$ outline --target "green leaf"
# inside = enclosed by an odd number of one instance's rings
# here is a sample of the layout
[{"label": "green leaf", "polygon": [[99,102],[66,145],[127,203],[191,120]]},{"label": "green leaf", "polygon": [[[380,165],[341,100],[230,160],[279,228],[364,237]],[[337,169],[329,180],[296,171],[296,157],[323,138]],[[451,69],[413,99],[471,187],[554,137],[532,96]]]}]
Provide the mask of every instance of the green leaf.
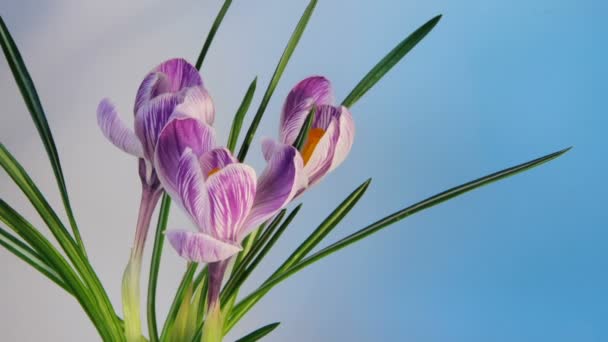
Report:
[{"label": "green leaf", "polygon": [[380,230],[409,216],[439,204],[443,202],[478,188],[514,175],[538,166],[559,157],[571,149],[567,148],[521,164],[508,168],[447,190],[385,217],[370,225],[307,257],[285,271],[270,278],[259,288],[250,294],[234,307],[227,326],[229,329],[273,287],[297,272],[331,254],[356,242]]},{"label": "green leaf", "polygon": [[371,182],[371,178],[370,178],[354,190],[317,228],[290,256],[273,274],[272,276],[274,276],[281,273],[295,264],[303,258],[327,236],[350,211],[362,197],[365,193],[368,187]]},{"label": "green leaf", "polygon": [[220,10],[208,34],[204,44],[198,58],[195,66],[199,71],[201,68],[204,60],[208,51],[217,31],[225,16],[233,0],[225,0],[223,5]]},{"label": "green leaf", "polygon": [[243,337],[237,340],[236,342],[253,342],[257,341],[261,339],[277,328],[280,324],[280,322],[276,322],[262,327]]},{"label": "green leaf", "polygon": [[234,270],[222,291],[222,296],[220,300],[221,303],[225,303],[229,296],[230,296],[240,287],[243,274],[253,259],[266,243],[268,241],[286,213],[286,209],[283,209],[275,216],[261,235],[259,239],[256,240],[254,235],[253,237],[247,241],[255,241],[255,245],[252,244],[249,252],[245,254],[241,261],[237,265],[235,262]]},{"label": "green leaf", "polygon": [[148,286],[147,305],[147,319],[150,342],[158,342],[158,331],[156,313],[156,293],[159,269],[165,235],[164,233],[166,228],[171,201],[170,197],[166,194],[163,194],[155,236],[151,260]]},{"label": "green leaf", "polygon": [[313,105],[313,106],[308,115],[298,135],[295,140],[293,145],[297,150],[301,150],[309,134],[316,112],[316,105]]},{"label": "green leaf", "polygon": [[101,304],[101,311],[106,321],[107,326],[111,329],[117,341],[122,341],[120,323],[104,289],[88,261],[69,234],[56,214],[35,184],[19,163],[15,159],[5,147],[4,145],[0,143],[0,164],[26,196],[49,228],[51,232],[78,272],[83,278],[87,286],[91,288],[92,293],[95,297],[97,302]]},{"label": "green leaf", "polygon": [[233,120],[227,144],[227,148],[233,153],[241,130],[243,121],[246,114],[250,106],[256,88],[257,82],[257,77],[255,77],[248,89],[233,119]]},{"label": "green leaf", "polygon": [[75,238],[81,253],[86,254],[84,246],[72,211],[62,170],[57,150],[42,106],[33,82],[16,45],[1,16],[0,17],[0,44],[10,68],[41,138],[46,151],[51,163],[52,167],[61,195],[62,200]]},{"label": "green leaf", "polygon": [[395,65],[421,41],[435,26],[441,18],[440,14],[427,22],[402,41],[377,64],[373,67],[353,89],[341,104],[347,107],[351,107],[369,90]]},{"label": "green leaf", "polygon": [[30,265],[66,291],[71,294],[71,289],[65,283],[61,277],[37,252],[4,229],[0,228],[0,244],[12,253]]},{"label": "green leaf", "polygon": [[64,281],[69,290],[79,302],[95,326],[102,337],[111,339],[111,334],[104,320],[103,315],[90,289],[83,284],[74,270],[65,259],[45,237],[11,207],[0,198],[0,220],[5,223],[8,227],[18,234],[40,255],[45,259],[53,270],[57,272]]},{"label": "green leaf", "polygon": [[244,161],[248,152],[251,143],[268,104],[289,61],[304,31],[316,5],[317,0],[311,0],[296,27],[281,57],[258,109],[252,122],[246,134],[237,158],[242,162]]},{"label": "green leaf", "polygon": [[192,284],[192,280],[197,267],[197,263],[188,263],[187,269],[181,281],[173,301],[166,318],[162,331],[160,341],[167,341],[167,337],[171,336],[176,317],[177,317],[178,311],[186,295],[188,289]]}]

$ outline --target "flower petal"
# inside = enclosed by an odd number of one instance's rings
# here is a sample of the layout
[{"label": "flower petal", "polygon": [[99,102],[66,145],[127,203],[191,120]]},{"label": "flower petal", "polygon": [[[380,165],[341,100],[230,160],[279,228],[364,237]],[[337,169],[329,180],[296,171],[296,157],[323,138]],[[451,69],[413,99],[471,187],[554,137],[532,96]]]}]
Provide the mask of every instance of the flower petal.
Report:
[{"label": "flower petal", "polygon": [[206,225],[204,213],[209,210],[209,200],[208,193],[200,164],[197,157],[190,148],[186,149],[179,160],[176,177],[177,195],[176,202],[180,204],[187,212],[197,227],[202,227]]},{"label": "flower petal", "polygon": [[311,110],[313,105],[318,105],[331,104],[333,101],[333,95],[330,82],[326,78],[319,76],[315,76],[304,79],[300,82],[291,90],[286,99],[281,116],[280,129],[280,141],[289,145],[293,144],[305,121],[307,114]]},{"label": "flower petal", "polygon": [[156,97],[166,93],[176,93],[185,88],[203,86],[203,82],[197,70],[185,60],[180,58],[176,58],[164,62],[152,70],[143,80],[137,92],[135,104],[134,113],[137,113],[142,106]]},{"label": "flower petal", "polygon": [[276,144],[272,149],[268,164],[266,168],[258,180],[257,189],[252,210],[248,217],[239,234],[239,238],[244,238],[249,232],[260,224],[268,219],[289,203],[298,191],[307,186],[307,179],[303,171],[303,161],[301,156],[297,149],[290,145],[282,144]]},{"label": "flower petal", "polygon": [[145,158],[153,161],[154,152],[160,132],[167,123],[176,106],[182,101],[182,96],[171,94],[163,94],[144,104],[137,113],[135,119],[135,133],[143,145]]},{"label": "flower petal", "polygon": [[324,105],[317,108],[317,112],[311,128],[319,128],[324,130],[325,132],[317,144],[306,164],[304,170],[308,177],[309,181],[309,186],[316,184],[330,171],[336,148],[336,143],[339,133],[339,124],[338,120],[339,110],[334,106]]},{"label": "flower petal", "polygon": [[236,163],[227,166],[212,175],[207,179],[206,183],[209,199],[209,210],[204,211],[205,218],[203,221],[207,223],[201,228],[203,232],[215,237],[224,241],[229,241],[238,242],[238,233],[250,212],[253,205],[256,191],[256,175],[254,170],[249,166],[244,164]]},{"label": "flower petal", "polygon": [[208,125],[213,125],[215,114],[214,104],[210,95],[202,86],[196,86],[188,89],[185,94],[182,103],[175,107],[173,115],[178,116],[182,116],[196,118]]},{"label": "flower petal", "polygon": [[162,73],[167,76],[167,80],[170,86],[168,91],[177,92],[188,87],[203,86],[203,81],[197,69],[185,60],[181,58],[173,58],[157,66],[154,71]]},{"label": "flower petal", "polygon": [[207,125],[196,119],[188,118],[174,118],[164,127],[159,137],[155,152],[154,163],[158,176],[165,190],[173,197],[177,197],[178,193],[177,176],[180,159],[188,147],[197,157],[212,149],[215,143],[215,135],[213,129]]},{"label": "flower petal", "polygon": [[204,233],[182,230],[172,230],[167,232],[166,236],[170,243],[180,256],[189,261],[197,262],[210,263],[227,259],[242,250],[240,246],[219,240],[211,236]]},{"label": "flower petal", "polygon": [[132,130],[125,125],[118,115],[113,104],[107,99],[103,99],[100,103],[97,109],[97,119],[99,127],[106,138],[121,150],[137,157],[143,158],[143,149],[141,144],[137,137]]},{"label": "flower petal", "polygon": [[352,145],[354,141],[355,131],[355,126],[354,121],[350,112],[346,107],[342,106],[340,109],[340,112],[338,120],[339,124],[339,133],[337,137],[336,145],[333,160],[329,171],[333,170],[342,163],[347,156],[351,149]]},{"label": "flower petal", "polygon": [[209,176],[212,172],[220,170],[229,164],[238,163],[238,161],[231,153],[228,149],[224,148],[217,148],[207,152],[200,157],[199,161],[205,178]]}]

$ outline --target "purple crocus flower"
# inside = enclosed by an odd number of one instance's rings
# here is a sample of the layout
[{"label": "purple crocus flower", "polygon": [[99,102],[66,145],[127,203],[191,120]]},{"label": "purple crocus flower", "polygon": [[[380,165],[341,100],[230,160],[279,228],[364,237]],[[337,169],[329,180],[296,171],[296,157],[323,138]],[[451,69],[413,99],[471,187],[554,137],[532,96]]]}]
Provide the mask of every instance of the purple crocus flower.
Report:
[{"label": "purple crocus flower", "polygon": [[241,250],[241,242],[252,230],[268,219],[291,201],[297,191],[307,183],[303,173],[303,162],[301,156],[293,146],[283,145],[267,154],[268,165],[259,178],[253,168],[240,162],[225,148],[217,148],[207,151],[209,131],[205,125],[191,118],[176,118],[166,125],[159,137],[155,158],[155,163],[161,183],[174,200],[185,210],[198,230],[172,230],[167,232],[167,238],[179,255],[189,261],[208,263],[210,280],[208,294],[208,315],[214,319],[206,321],[203,339],[213,340],[221,317],[219,313],[219,292],[226,267],[230,258]]},{"label": "purple crocus flower", "polygon": [[310,130],[300,151],[304,164],[304,171],[308,180],[308,187],[318,183],[326,174],[334,169],[344,161],[352,146],[355,133],[355,125],[351,114],[345,106],[334,106],[333,94],[329,80],[320,76],[314,76],[305,79],[298,83],[290,92],[287,97],[282,110],[279,133],[280,144],[268,139],[263,142],[263,150],[271,151],[281,144],[292,145],[295,141],[304,124],[311,109],[316,105],[316,113]]},{"label": "purple crocus flower", "polygon": [[97,113],[98,123],[103,133],[115,146],[139,159],[139,173],[142,183],[142,194],[134,244],[129,261],[123,276],[122,293],[126,335],[128,341],[141,341],[140,298],[140,282],[141,260],[152,214],[162,192],[161,184],[158,178],[153,162],[158,139],[162,130],[171,118],[189,118],[208,128],[208,141],[204,148],[208,150],[212,147],[213,134],[209,127],[214,121],[214,106],[211,98],[203,86],[203,82],[197,70],[183,59],[171,59],[154,68],[144,79],[137,92],[134,109],[134,130],[127,127],[119,117],[113,104],[107,99],[103,99],[98,107]]},{"label": "purple crocus flower", "polygon": [[140,158],[140,176],[143,182],[149,186],[159,188],[159,183],[152,163],[155,148],[160,132],[171,116],[189,116],[200,120],[207,125],[213,125],[215,114],[213,102],[203,85],[203,81],[196,69],[183,59],[171,59],[154,68],[143,80],[137,92],[135,101],[134,112],[135,117],[134,130],[129,129],[119,117],[114,105],[107,99],[103,99],[99,105],[97,112],[99,125],[104,135],[117,147],[130,154]]}]

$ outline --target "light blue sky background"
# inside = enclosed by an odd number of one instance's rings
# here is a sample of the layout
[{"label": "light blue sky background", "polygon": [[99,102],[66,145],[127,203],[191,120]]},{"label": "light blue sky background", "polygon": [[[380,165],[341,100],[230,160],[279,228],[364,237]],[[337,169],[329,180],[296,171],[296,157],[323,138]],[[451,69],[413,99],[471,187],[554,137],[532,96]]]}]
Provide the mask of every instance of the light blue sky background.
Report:
[{"label": "light blue sky background", "polygon": [[[385,215],[449,187],[568,146],[576,147],[557,161],[418,214],[303,271],[272,291],[227,339],[232,340],[265,323],[283,322],[267,341],[608,341],[607,187],[605,84],[608,74],[606,2],[589,0],[436,1],[392,0],[366,1],[321,1],[272,100],[258,137],[276,134],[279,110],[286,92],[299,80],[314,73],[332,78],[338,99],[342,99],[364,74],[401,39],[437,13],[445,14],[435,31],[352,109],[357,123],[357,139],[349,159],[322,183],[304,196],[304,210],[248,286],[254,287],[355,187],[371,175],[374,180],[366,196],[327,240],[331,242]],[[139,193],[135,162],[106,143],[96,127],[95,109],[100,98],[112,97],[128,121],[135,91],[144,74],[160,61],[178,55],[194,61],[221,1],[137,1],[3,0],[0,11],[20,47],[45,105],[62,159],[75,210],[94,264],[118,306],[120,279],[131,243]],[[230,120],[249,82],[258,74],[260,87],[253,104],[254,108],[307,1],[234,1],[201,73],[216,102],[219,136],[227,136]],[[95,332],[75,301],[4,251],[0,251],[0,329],[6,341],[96,341]],[[0,139],[18,157],[56,207],[60,203],[45,154],[6,65],[0,61]],[[169,248],[161,269],[159,311],[162,318],[185,265]],[[39,225],[40,221],[5,175],[0,178],[0,195]],[[181,228],[189,223],[177,210],[171,217],[170,227]],[[250,159],[259,170],[262,166],[259,148],[254,147]]]}]

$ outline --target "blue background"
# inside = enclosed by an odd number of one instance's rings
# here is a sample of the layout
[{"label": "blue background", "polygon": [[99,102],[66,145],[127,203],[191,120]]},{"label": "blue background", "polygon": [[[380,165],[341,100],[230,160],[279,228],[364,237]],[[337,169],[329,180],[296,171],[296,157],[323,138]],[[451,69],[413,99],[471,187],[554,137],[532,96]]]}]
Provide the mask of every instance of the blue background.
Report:
[{"label": "blue background", "polygon": [[[352,189],[369,177],[374,179],[365,197],[326,241],[332,242],[392,212],[452,186],[571,145],[575,148],[554,162],[461,197],[407,219],[299,273],[273,290],[241,323],[227,339],[231,341],[263,324],[281,320],[282,324],[267,341],[608,341],[608,279],[606,185],[606,81],[608,73],[606,2],[589,0],[483,1],[321,1],[269,106],[258,136],[275,136],[282,99],[297,81],[314,73],[328,76],[340,101],[366,72],[399,41],[437,13],[445,15],[433,32],[352,108],[358,136],[348,161],[303,197],[305,208],[246,288],[256,287]],[[118,308],[120,279],[132,237],[139,192],[134,162],[107,144],[95,126],[94,110],[101,97],[113,97],[127,121],[137,85],[148,70],[167,57],[181,56],[194,60],[221,2],[217,1],[178,1],[165,4],[111,1],[87,4],[65,0],[44,2],[7,0],[0,9],[24,55],[46,107],[62,159],[78,217],[93,261]],[[234,1],[201,72],[216,102],[218,135],[226,137],[232,117],[249,82],[258,74],[258,90],[251,108],[255,109],[306,1]],[[0,330],[7,340],[79,341],[96,337],[93,329],[73,300],[2,250],[0,264],[5,277],[0,284]],[[55,205],[60,207],[46,158],[5,63],[0,63],[1,138],[32,174]],[[160,317],[165,313],[184,264],[168,248],[161,272]],[[0,195],[39,222],[8,177],[1,176]],[[188,221],[176,210],[169,227],[181,228]],[[263,165],[257,145],[249,155],[259,171]],[[64,315],[53,314],[59,304]]]}]

